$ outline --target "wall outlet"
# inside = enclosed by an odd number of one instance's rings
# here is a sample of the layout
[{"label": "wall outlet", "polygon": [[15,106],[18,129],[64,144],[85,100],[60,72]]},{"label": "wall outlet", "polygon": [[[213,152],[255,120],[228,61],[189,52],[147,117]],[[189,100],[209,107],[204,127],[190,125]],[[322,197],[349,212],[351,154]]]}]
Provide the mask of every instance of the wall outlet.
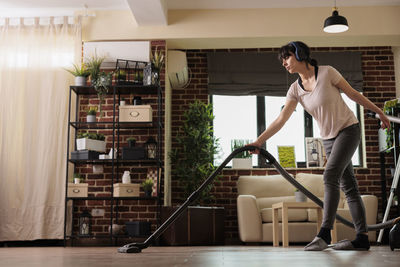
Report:
[{"label": "wall outlet", "polygon": [[98,216],[104,216],[105,212],[105,210],[103,209],[92,209],[91,214],[93,217]]}]

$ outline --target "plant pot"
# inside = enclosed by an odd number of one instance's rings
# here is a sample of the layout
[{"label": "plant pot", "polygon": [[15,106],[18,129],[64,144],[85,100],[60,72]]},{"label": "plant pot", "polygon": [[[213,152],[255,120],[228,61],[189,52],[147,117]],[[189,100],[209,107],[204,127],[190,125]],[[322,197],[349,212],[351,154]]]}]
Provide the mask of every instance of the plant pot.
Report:
[{"label": "plant pot", "polygon": [[74,178],[74,184],[80,184],[80,180],[82,179],[78,178]]},{"label": "plant pot", "polygon": [[82,76],[76,76],[75,79],[75,86],[86,86],[87,78]]},{"label": "plant pot", "polygon": [[305,194],[300,191],[295,191],[295,198],[296,202],[306,202],[307,200],[307,196],[306,198]]},{"label": "plant pot", "polygon": [[233,158],[232,161],[232,168],[235,169],[251,169],[252,167],[252,159],[250,158]]},{"label": "plant pot", "polygon": [[96,115],[87,115],[86,120],[88,122],[96,122]]},{"label": "plant pot", "polygon": [[128,141],[128,146],[131,148],[135,147],[136,141],[137,140],[128,140],[127,143]]},{"label": "plant pot", "polygon": [[152,190],[145,190],[144,193],[145,193],[145,197],[151,197],[152,193]]},{"label": "plant pot", "polygon": [[105,152],[106,150],[106,142],[104,141],[96,140],[85,138],[80,138],[76,140],[77,144],[77,150],[88,150],[101,152]]}]

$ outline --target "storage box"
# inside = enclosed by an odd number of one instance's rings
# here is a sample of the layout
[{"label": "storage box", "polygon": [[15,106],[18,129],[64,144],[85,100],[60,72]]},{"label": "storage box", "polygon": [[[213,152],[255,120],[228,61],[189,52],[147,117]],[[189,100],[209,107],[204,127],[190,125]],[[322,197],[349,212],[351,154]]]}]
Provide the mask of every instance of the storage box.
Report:
[{"label": "storage box", "polygon": [[127,160],[135,160],[144,159],[145,157],[145,149],[142,147],[123,147],[122,150],[122,159]]},{"label": "storage box", "polygon": [[150,222],[142,221],[133,221],[131,222],[126,222],[126,228],[127,232],[130,237],[146,237],[150,235],[151,233],[151,224]]},{"label": "storage box", "polygon": [[68,197],[72,198],[75,197],[87,197],[88,195],[88,184],[86,183],[82,183],[76,184],[72,183],[68,183]]},{"label": "storage box", "polygon": [[105,152],[106,150],[106,142],[104,141],[97,140],[85,138],[80,138],[76,140],[77,144],[77,150],[88,150],[101,152]]},{"label": "storage box", "polygon": [[135,183],[129,184],[117,183],[115,184],[114,185],[114,197],[138,197],[140,192],[140,184],[133,184]]},{"label": "storage box", "polygon": [[78,151],[72,151],[71,154],[71,160],[92,160],[99,159],[100,152],[87,150],[82,150]]},{"label": "storage box", "polygon": [[119,121],[122,122],[152,122],[152,107],[149,105],[125,105],[119,107]]}]

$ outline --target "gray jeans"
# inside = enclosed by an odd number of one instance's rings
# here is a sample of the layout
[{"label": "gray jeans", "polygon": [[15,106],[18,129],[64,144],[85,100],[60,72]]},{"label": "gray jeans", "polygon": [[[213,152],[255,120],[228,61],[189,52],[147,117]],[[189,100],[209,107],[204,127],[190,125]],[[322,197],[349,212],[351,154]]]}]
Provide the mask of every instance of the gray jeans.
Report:
[{"label": "gray jeans", "polygon": [[355,228],[357,233],[363,233],[367,232],[367,228],[365,212],[365,208],[361,199],[351,160],[354,153],[360,142],[360,129],[359,124],[354,124],[340,131],[337,137],[323,141],[324,146],[328,160],[324,173],[324,188],[325,192],[324,197],[324,209],[322,227],[332,229],[340,197],[339,184],[341,190],[345,193],[346,199],[348,204]]}]

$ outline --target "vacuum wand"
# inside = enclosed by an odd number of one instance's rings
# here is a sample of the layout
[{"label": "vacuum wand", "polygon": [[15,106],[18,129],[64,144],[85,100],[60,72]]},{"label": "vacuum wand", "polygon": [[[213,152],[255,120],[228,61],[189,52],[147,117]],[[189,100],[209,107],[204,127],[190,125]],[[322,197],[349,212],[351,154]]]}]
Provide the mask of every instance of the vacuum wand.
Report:
[{"label": "vacuum wand", "polygon": [[[399,117],[389,116],[391,115],[386,115],[387,118],[392,122],[400,124],[400,119]],[[370,112],[367,113],[367,117],[368,116],[372,118],[375,118],[380,119],[380,118],[379,114],[370,111]]]}]

